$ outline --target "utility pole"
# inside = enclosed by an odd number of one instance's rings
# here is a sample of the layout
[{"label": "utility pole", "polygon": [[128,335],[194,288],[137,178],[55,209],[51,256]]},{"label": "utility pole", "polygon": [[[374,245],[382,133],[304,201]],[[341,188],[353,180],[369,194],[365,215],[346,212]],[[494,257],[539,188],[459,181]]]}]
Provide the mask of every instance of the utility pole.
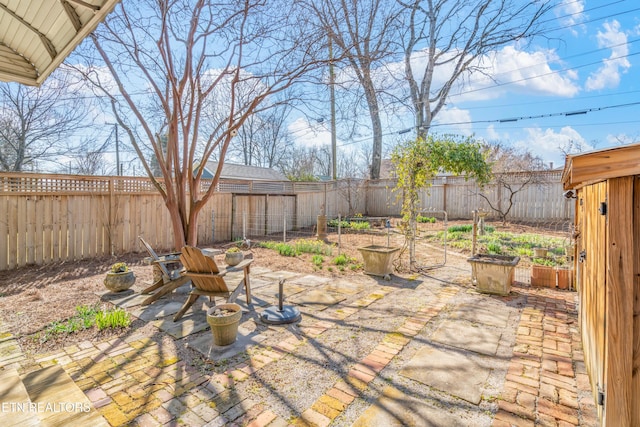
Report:
[{"label": "utility pole", "polygon": [[332,46],[332,38],[330,32],[328,41],[329,57],[330,98],[331,108],[331,133],[332,155],[332,179],[337,181],[337,149],[336,126],[335,92],[335,81]]},{"label": "utility pole", "polygon": [[116,150],[116,154],[117,174],[119,176],[123,175],[122,174],[120,162],[119,149],[118,125],[116,122],[115,126],[115,130]]}]

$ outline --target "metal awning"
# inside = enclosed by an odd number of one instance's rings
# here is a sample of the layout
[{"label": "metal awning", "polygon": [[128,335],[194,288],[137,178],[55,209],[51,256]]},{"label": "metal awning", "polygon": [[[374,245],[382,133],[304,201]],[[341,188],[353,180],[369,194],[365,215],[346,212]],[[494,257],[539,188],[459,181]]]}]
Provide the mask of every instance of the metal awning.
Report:
[{"label": "metal awning", "polygon": [[29,85],[40,85],[64,60],[97,26],[115,6],[121,0],[0,0],[0,80],[17,82]]}]

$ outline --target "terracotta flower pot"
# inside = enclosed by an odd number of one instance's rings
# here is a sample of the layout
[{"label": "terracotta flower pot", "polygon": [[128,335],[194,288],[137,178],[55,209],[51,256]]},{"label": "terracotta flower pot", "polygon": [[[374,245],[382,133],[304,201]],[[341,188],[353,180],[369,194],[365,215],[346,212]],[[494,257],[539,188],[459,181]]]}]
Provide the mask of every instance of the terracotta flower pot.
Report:
[{"label": "terracotta flower pot", "polygon": [[135,283],[136,278],[133,271],[127,271],[118,273],[108,272],[104,280],[104,284],[106,288],[112,292],[119,292],[127,290]]},{"label": "terracotta flower pot", "polygon": [[207,321],[211,328],[214,344],[218,346],[224,346],[232,344],[235,342],[237,335],[238,327],[242,314],[241,307],[237,304],[231,303],[214,306],[207,311]]}]

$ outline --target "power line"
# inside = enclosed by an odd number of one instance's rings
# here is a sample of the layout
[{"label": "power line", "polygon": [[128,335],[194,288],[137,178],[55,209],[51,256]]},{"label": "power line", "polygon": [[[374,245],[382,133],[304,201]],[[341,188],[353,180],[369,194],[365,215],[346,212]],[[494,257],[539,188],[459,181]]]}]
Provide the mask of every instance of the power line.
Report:
[{"label": "power line", "polygon": [[[600,107],[595,107],[578,110],[534,115],[498,119],[478,120],[474,120],[458,122],[442,123],[436,123],[429,126],[429,128],[437,127],[461,125],[488,123],[511,123],[525,120],[529,120],[541,118],[560,117],[560,116],[569,117],[580,115],[585,115],[592,112],[602,111],[610,109],[622,108],[631,106],[640,105],[640,101],[629,103],[612,105]],[[383,136],[399,135],[413,131],[415,128],[412,127],[396,131],[384,133]],[[365,141],[373,137],[373,135],[339,145],[339,147],[346,146]],[[618,122],[621,123],[637,123],[637,121],[630,121],[628,122]]]}]

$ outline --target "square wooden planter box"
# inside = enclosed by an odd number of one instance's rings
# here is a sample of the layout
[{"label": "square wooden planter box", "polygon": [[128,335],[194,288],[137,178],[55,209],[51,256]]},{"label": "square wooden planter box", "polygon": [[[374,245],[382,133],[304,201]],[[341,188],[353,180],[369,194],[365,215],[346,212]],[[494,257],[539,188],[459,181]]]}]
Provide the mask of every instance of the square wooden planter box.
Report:
[{"label": "square wooden planter box", "polygon": [[388,278],[393,272],[393,262],[397,253],[401,249],[397,247],[390,247],[371,245],[372,246],[361,247],[357,249],[362,255],[364,262],[364,269],[366,274]]},{"label": "square wooden planter box", "polygon": [[472,265],[472,279],[479,292],[500,295],[509,295],[514,276],[515,269],[521,257],[511,256],[478,254],[466,260]]},{"label": "square wooden planter box", "polygon": [[559,289],[574,289],[574,271],[569,268],[558,268],[557,273],[557,284]]},{"label": "square wooden planter box", "polygon": [[532,265],[531,270],[531,285],[534,286],[554,288],[556,287],[556,271],[555,267],[538,265]]}]

